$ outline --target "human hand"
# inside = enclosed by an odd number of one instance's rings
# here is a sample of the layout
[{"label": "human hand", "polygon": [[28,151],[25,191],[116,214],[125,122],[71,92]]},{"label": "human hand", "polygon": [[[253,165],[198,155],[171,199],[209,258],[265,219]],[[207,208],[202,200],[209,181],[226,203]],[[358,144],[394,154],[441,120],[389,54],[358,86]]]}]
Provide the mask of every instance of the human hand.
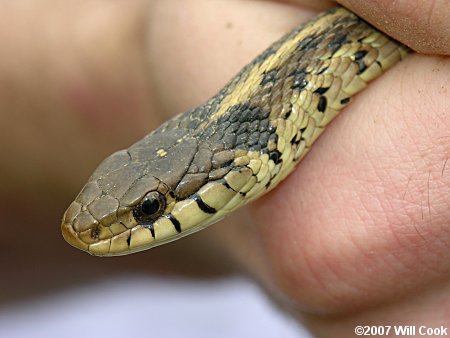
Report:
[{"label": "human hand", "polygon": [[[207,232],[243,269],[257,278],[284,307],[288,307],[321,336],[347,337],[353,325],[402,321],[438,325],[448,320],[449,229],[447,188],[449,181],[447,161],[449,154],[448,119],[448,80],[450,73],[448,59],[414,54],[388,72],[362,92],[324,134],[291,176],[274,191],[227,222],[213,227]],[[315,13],[315,8],[291,7],[277,2],[192,0],[171,1],[133,2],[134,6],[120,9],[120,2],[84,12],[92,15],[73,15],[73,9],[52,8],[46,33],[59,43],[39,44],[32,40],[21,45],[17,35],[11,41],[28,49],[3,60],[2,74],[13,74],[2,79],[13,78],[3,95],[3,112],[15,117],[2,125],[4,153],[10,154],[3,168],[3,206],[14,222],[19,212],[10,212],[9,207],[34,208],[33,219],[39,218],[50,204],[59,218],[64,206],[59,196],[76,193],[87,173],[104,155],[137,139],[170,115],[200,104],[212,95],[244,65],[273,41]],[[34,241],[55,230],[54,222],[46,222],[47,229],[29,225],[28,216],[14,229],[26,229],[31,243],[44,247],[46,241]],[[427,52],[448,54],[447,34],[440,34]],[[20,238],[21,245],[28,241],[12,232],[5,242],[10,244]],[[31,64],[17,56],[34,58],[36,64]],[[447,31],[431,24],[433,32]],[[419,51],[427,46],[418,38]],[[445,16],[444,9],[432,12]],[[163,248],[147,254],[157,255]],[[29,175],[31,160],[34,175]],[[9,29],[12,23],[2,20]],[[46,258],[53,256],[54,246]],[[10,53],[18,49],[4,48]]]},{"label": "human hand", "polygon": [[[282,306],[290,308],[320,336],[349,337],[356,325],[400,325],[404,323],[433,326],[449,325],[449,302],[450,243],[448,186],[450,182],[447,165],[450,143],[447,131],[449,126],[449,103],[448,82],[450,66],[447,58],[414,54],[369,86],[332,124],[291,176],[275,190],[243,212],[234,226],[216,226],[217,237],[224,239],[229,251],[244,269],[258,279]],[[427,35],[437,37],[426,42],[413,32],[403,39],[411,20],[399,9],[396,14],[406,20],[392,21],[392,33],[412,47],[424,52],[448,54],[448,26],[440,19],[447,16],[444,3],[435,2],[434,14],[438,17],[428,23]],[[273,17],[273,24],[289,21],[282,6],[261,3],[255,6]],[[242,6],[237,18],[263,15]],[[273,32],[273,29],[258,27],[254,30]],[[297,17],[304,13],[299,7]],[[415,20],[416,26],[421,24],[422,20]]]}]

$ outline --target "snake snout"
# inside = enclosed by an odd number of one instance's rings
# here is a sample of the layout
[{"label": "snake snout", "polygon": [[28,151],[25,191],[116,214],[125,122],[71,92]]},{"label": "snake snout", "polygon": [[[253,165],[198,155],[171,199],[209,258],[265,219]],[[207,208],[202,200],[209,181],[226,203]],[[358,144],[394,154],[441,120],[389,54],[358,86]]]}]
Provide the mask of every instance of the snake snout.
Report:
[{"label": "snake snout", "polygon": [[112,234],[103,233],[98,221],[93,216],[80,202],[76,200],[69,207],[64,214],[61,226],[62,233],[64,238],[68,243],[76,248],[92,253],[92,248],[100,247],[99,248],[97,255],[103,255],[108,253],[109,247],[109,240]]},{"label": "snake snout", "polygon": [[80,249],[84,251],[88,251],[89,247],[89,245],[81,240],[78,235],[75,231],[71,223],[62,222],[61,227],[63,237],[68,243],[76,248]]}]

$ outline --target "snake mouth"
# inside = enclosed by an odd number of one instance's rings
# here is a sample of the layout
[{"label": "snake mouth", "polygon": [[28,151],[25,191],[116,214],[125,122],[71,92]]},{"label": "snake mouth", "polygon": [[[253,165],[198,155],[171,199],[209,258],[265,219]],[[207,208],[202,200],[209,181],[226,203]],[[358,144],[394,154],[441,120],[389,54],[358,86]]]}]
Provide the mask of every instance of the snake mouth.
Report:
[{"label": "snake mouth", "polygon": [[76,231],[73,228],[72,224],[63,222],[61,226],[62,234],[64,239],[71,245],[76,248],[80,249],[84,251],[88,251],[89,249],[89,245],[81,240],[78,235]]}]

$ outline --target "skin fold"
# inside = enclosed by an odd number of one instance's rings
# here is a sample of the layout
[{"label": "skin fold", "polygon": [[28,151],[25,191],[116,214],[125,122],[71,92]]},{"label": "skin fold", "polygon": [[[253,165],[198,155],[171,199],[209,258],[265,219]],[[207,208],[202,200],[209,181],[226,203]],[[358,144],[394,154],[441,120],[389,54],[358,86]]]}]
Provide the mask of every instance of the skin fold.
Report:
[{"label": "skin fold", "polygon": [[[98,261],[71,248],[60,238],[58,226],[61,214],[95,166],[112,151],[126,147],[172,115],[198,105],[216,92],[244,65],[277,38],[316,13],[315,5],[299,2],[192,0],[180,2],[175,0],[163,1],[107,2],[85,1],[81,4],[45,0],[36,4],[32,1],[4,3],[0,5],[0,40],[4,54],[0,63],[0,112],[3,116],[1,151],[8,155],[1,167],[1,205],[8,231],[2,233],[2,262],[12,273],[0,283],[17,295],[41,286],[64,285],[116,274],[124,270],[172,273],[177,270],[199,276],[206,270],[221,274],[236,268],[252,276],[266,289],[269,296],[303,322],[319,337],[350,337],[355,325],[448,325],[450,314],[450,242],[449,217],[450,156],[448,80],[450,76],[448,37],[448,24],[438,18],[447,16],[443,2],[434,1],[433,20],[419,20],[423,9],[389,11],[401,19],[389,28],[400,41],[412,21],[431,36],[427,44],[410,34],[410,46],[433,56],[412,55],[373,83],[334,121],[294,173],[269,195],[229,219],[185,240],[132,257],[121,258],[114,262]],[[372,6],[359,13],[363,2],[347,2],[360,16],[368,12],[373,23],[384,23]],[[378,1],[378,9],[395,4]],[[33,287],[24,282],[36,275]]]}]

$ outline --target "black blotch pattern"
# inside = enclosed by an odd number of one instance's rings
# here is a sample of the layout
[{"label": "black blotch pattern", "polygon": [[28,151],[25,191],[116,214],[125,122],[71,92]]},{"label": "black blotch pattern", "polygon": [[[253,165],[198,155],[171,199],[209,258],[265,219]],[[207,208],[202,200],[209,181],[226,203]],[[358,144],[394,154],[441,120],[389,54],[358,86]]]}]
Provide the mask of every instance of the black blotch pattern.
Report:
[{"label": "black blotch pattern", "polygon": [[367,65],[365,64],[363,59],[368,52],[365,50],[358,50],[354,55],[355,61],[358,65],[359,68],[358,73],[359,75],[367,69]]},{"label": "black blotch pattern", "polygon": [[317,107],[318,111],[323,112],[326,110],[327,104],[327,100],[325,96],[320,96],[319,101]]},{"label": "black blotch pattern", "polygon": [[275,150],[269,153],[269,158],[276,164],[278,164],[282,162],[281,156],[282,154],[277,150]]},{"label": "black blotch pattern", "polygon": [[331,52],[331,54],[333,54],[344,44],[348,42],[347,39],[347,35],[345,34],[337,34],[334,39],[330,42],[328,44],[328,48],[330,48]]},{"label": "black blotch pattern", "polygon": [[227,112],[220,116],[218,120],[214,121],[200,134],[200,138],[210,143],[222,143],[225,149],[233,149],[237,147],[250,150],[259,151],[266,146],[269,135],[274,132],[270,130],[269,115],[270,112],[265,109],[258,107],[253,107],[248,103],[240,103],[229,108]]},{"label": "black blotch pattern", "polygon": [[292,139],[290,140],[290,144],[293,145],[298,145],[300,143],[301,139],[300,137],[297,141],[297,135],[294,135]]},{"label": "black blotch pattern", "polygon": [[308,73],[306,72],[304,68],[299,68],[292,72],[287,76],[292,76],[293,78],[293,82],[291,86],[291,89],[297,89],[301,90],[307,86],[308,82],[305,78]]},{"label": "black blotch pattern", "polygon": [[260,84],[262,86],[266,85],[266,84],[275,82],[276,76],[278,72],[278,69],[273,69],[268,72],[264,73],[263,78]]},{"label": "black blotch pattern", "polygon": [[366,54],[367,56],[367,51],[365,50],[361,50],[357,51],[354,55],[355,60],[357,60],[362,59]]},{"label": "black blotch pattern", "polygon": [[131,240],[131,233],[127,238],[127,245],[130,246]]},{"label": "black blotch pattern", "polygon": [[322,95],[328,91],[329,87],[321,87],[317,88],[314,92],[316,94]]},{"label": "black blotch pattern", "polygon": [[367,51],[365,50],[359,50],[354,54],[355,60],[355,61],[358,65],[358,74],[360,74],[366,70],[367,68],[366,64],[364,62],[363,57],[367,55]]}]

